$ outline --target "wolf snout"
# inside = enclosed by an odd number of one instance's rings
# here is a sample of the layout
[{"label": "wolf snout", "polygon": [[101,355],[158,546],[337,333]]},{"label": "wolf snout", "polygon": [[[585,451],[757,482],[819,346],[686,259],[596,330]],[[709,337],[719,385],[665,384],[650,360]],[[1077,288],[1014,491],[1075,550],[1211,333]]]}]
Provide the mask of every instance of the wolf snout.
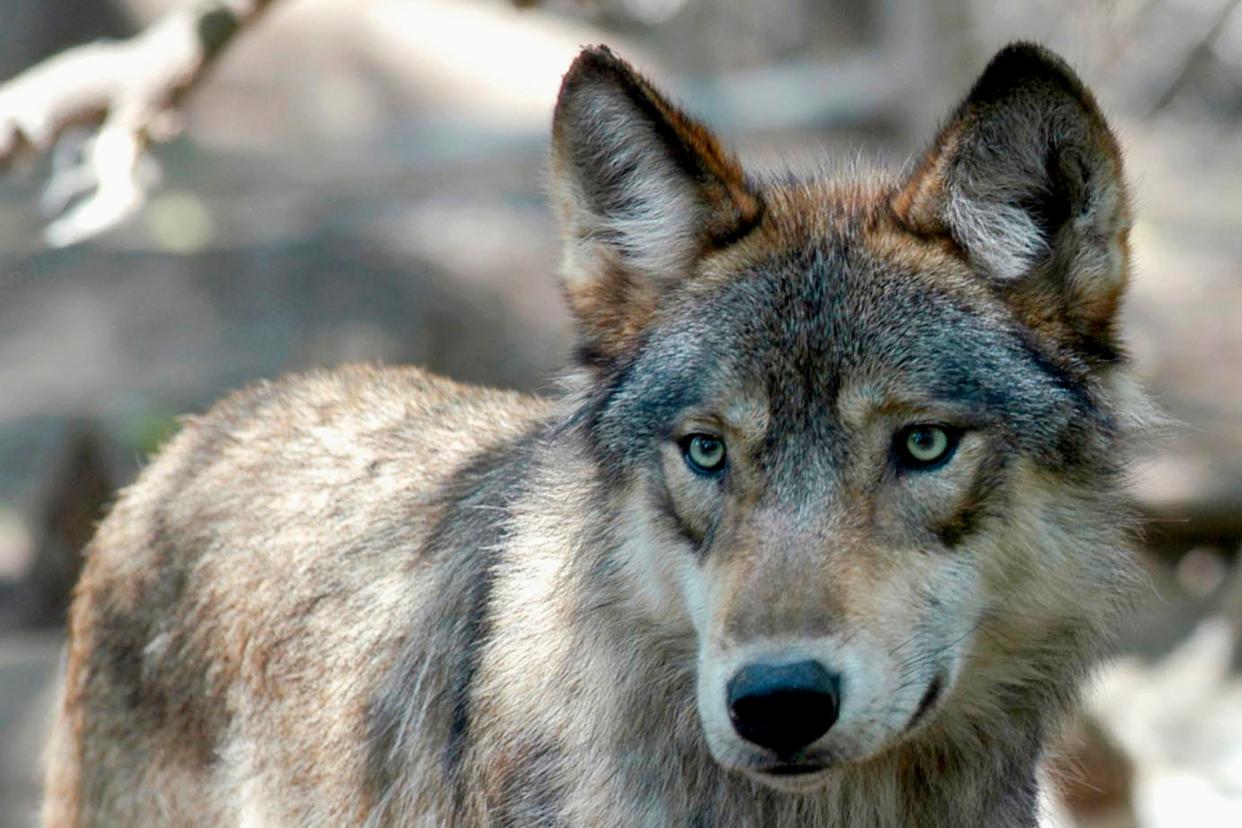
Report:
[{"label": "wolf snout", "polygon": [[735,730],[746,741],[772,750],[783,757],[811,744],[825,734],[837,720],[840,704],[840,680],[817,661],[808,660],[787,664],[751,664],[739,670],[728,683],[726,690],[730,719]]}]

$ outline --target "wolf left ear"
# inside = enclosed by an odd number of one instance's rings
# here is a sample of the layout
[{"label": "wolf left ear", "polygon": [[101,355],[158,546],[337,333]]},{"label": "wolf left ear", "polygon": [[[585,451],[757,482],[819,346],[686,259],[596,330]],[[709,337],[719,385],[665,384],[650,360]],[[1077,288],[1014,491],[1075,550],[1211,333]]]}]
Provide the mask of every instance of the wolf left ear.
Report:
[{"label": "wolf left ear", "polygon": [[560,212],[565,239],[562,285],[579,326],[581,352],[586,361],[607,361],[622,351],[644,330],[660,300],[694,270],[695,261],[711,250],[737,239],[758,221],[763,208],[738,163],[706,128],[674,107],[642,77],[604,46],[584,49],[564,77],[553,120],[553,190]]},{"label": "wolf left ear", "polygon": [[900,222],[919,235],[950,238],[978,270],[1001,290],[1020,317],[1033,327],[1086,354],[1105,358],[1116,353],[1114,324],[1127,275],[1129,213],[1119,149],[1093,97],[1063,60],[1037,45],[1017,43],[999,51],[951,117],[926,156],[889,202]]}]

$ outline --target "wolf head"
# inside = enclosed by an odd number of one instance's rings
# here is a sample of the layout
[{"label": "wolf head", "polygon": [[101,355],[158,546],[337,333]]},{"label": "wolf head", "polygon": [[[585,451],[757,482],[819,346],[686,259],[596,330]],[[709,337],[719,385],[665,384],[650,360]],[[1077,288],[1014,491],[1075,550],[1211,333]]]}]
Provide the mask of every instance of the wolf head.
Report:
[{"label": "wolf head", "polygon": [[1093,99],[1063,61],[1037,46],[1017,44],[998,53],[917,166],[903,177],[839,181],[751,177],[715,138],[604,47],[585,50],[566,75],[554,118],[553,178],[565,235],[563,284],[578,330],[580,420],[617,513],[621,568],[636,597],[661,624],[683,627],[697,646],[697,709],[715,760],[778,788],[803,791],[826,781],[835,766],[872,760],[899,743],[1035,722],[1063,709],[1130,572],[1120,485],[1133,403],[1115,323],[1127,275],[1128,208],[1117,145]]}]

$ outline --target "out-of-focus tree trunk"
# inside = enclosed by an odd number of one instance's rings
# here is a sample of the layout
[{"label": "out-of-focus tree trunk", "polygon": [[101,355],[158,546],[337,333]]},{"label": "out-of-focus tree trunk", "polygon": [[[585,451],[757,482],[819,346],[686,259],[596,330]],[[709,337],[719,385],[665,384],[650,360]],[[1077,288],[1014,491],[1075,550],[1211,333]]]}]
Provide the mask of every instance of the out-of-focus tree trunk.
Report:
[{"label": "out-of-focus tree trunk", "polygon": [[27,626],[56,626],[64,623],[73,588],[83,565],[83,552],[115,491],[115,486],[108,471],[97,431],[91,424],[75,426],[40,504],[34,559],[19,595],[23,601],[19,621]]}]

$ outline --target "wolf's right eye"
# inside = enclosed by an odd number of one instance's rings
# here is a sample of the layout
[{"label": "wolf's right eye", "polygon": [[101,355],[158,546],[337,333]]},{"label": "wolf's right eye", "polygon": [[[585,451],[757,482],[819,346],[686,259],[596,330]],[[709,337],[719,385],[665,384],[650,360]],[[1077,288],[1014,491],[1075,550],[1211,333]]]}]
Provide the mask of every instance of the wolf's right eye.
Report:
[{"label": "wolf's right eye", "polygon": [[695,472],[702,475],[713,475],[719,472],[724,468],[726,457],[725,445],[721,439],[710,435],[698,433],[689,435],[681,440],[681,446],[687,465]]}]

